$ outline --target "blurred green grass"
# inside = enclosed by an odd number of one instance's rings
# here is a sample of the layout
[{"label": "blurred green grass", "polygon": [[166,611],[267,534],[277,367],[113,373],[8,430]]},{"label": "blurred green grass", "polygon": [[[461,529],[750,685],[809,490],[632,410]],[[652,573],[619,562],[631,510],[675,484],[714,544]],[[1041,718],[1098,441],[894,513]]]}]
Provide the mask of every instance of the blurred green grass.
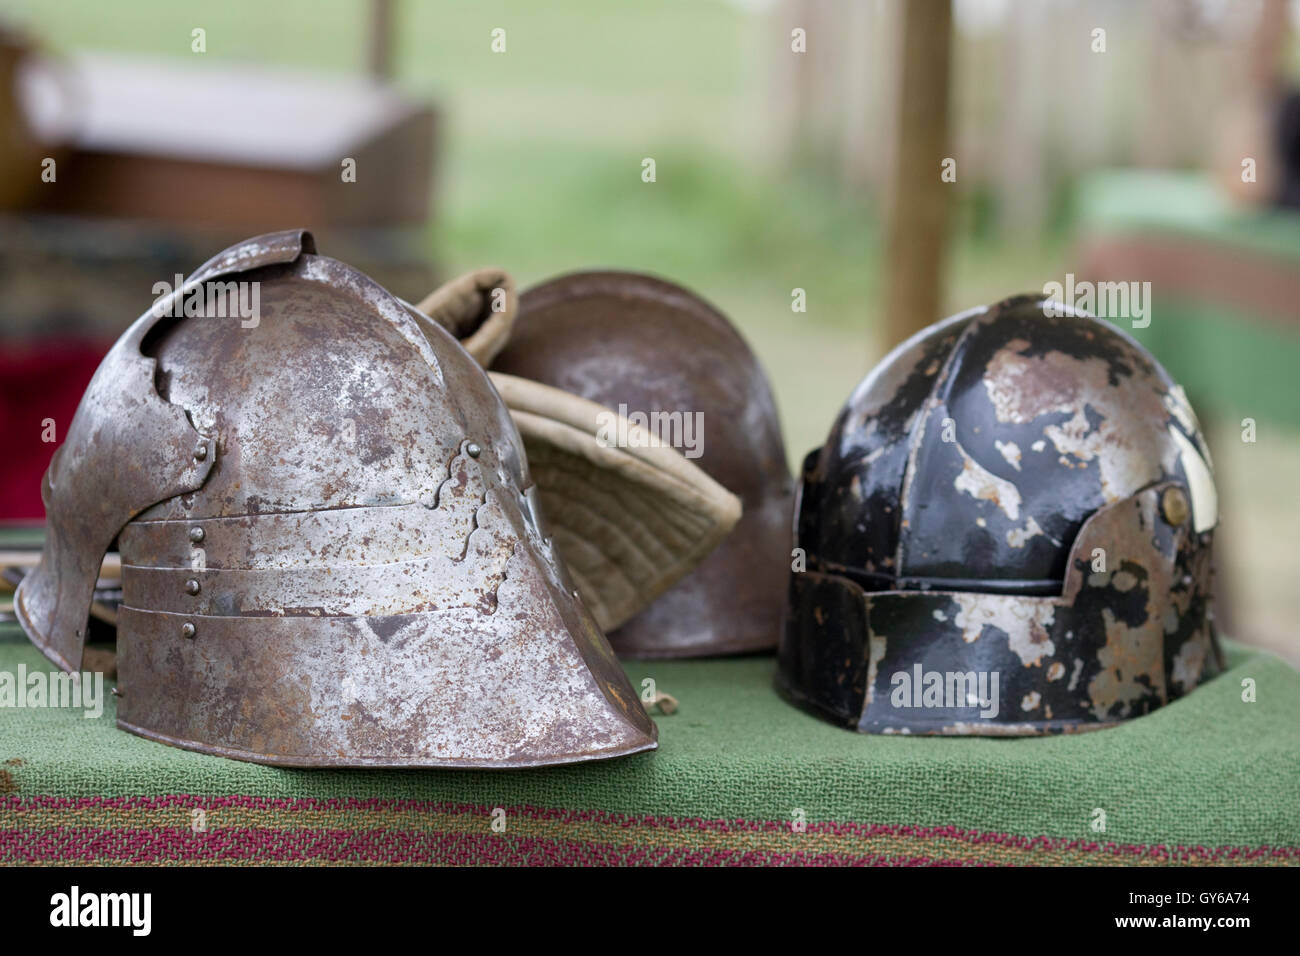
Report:
[{"label": "blurred green grass", "polygon": [[[821,438],[842,401],[888,345],[877,334],[882,283],[880,230],[876,204],[811,169],[789,168],[773,158],[770,56],[789,54],[764,15],[720,0],[489,2],[399,2],[393,54],[397,84],[439,104],[443,123],[429,255],[444,275],[488,264],[510,269],[522,287],[572,269],[613,267],[658,273],[691,287],[727,312],[741,328],[773,378],[792,463]],[[206,30],[207,59],[355,74],[365,69],[368,6],[360,0],[332,3],[187,0],[3,0],[0,15],[25,25],[54,50],[92,49],[191,60],[191,30]],[[946,297],[950,312],[1034,287],[1064,272],[1064,242],[1035,236],[1011,243],[994,241],[960,225],[976,218],[958,211]],[[795,315],[789,305],[793,288],[806,289],[808,312]],[[505,28],[507,53],[490,52],[491,30]],[[641,161],[655,158],[657,182],[641,182]]]}]

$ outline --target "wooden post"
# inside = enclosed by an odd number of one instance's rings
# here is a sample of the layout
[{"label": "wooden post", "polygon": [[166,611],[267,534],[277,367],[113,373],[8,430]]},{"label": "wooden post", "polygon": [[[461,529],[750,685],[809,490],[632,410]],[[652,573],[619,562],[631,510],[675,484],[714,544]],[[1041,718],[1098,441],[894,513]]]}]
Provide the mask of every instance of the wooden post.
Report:
[{"label": "wooden post", "polygon": [[393,0],[370,0],[370,26],[368,64],[371,75],[378,80],[391,79],[392,71],[391,52],[393,28]]},{"label": "wooden post", "polygon": [[951,0],[907,0],[902,3],[901,81],[898,86],[896,151],[891,176],[887,236],[888,241],[884,331],[889,348],[939,318],[943,305],[944,246],[950,191],[957,186],[941,181],[941,165],[948,147],[949,82],[951,58]]}]

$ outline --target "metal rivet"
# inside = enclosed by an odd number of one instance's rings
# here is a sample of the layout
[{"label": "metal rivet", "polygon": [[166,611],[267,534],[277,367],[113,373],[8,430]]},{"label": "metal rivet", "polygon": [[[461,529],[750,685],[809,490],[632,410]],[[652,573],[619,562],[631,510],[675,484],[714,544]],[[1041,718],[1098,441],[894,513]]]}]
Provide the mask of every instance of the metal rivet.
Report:
[{"label": "metal rivet", "polygon": [[481,449],[478,444],[471,442],[466,446],[466,453],[472,458],[478,458],[481,453]]},{"label": "metal rivet", "polygon": [[186,581],[185,586],[185,591],[191,595],[196,595],[200,593],[201,588],[200,583],[197,579],[191,578]]},{"label": "metal rivet", "polygon": [[196,446],[193,453],[194,458],[199,461],[203,461],[207,456],[207,447],[204,443]]},{"label": "metal rivet", "polygon": [[1181,488],[1171,487],[1164,492],[1161,499],[1161,508],[1166,521],[1173,526],[1180,526],[1185,523],[1189,515],[1189,508],[1187,499]]},{"label": "metal rivet", "polygon": [[191,639],[195,637],[196,631],[195,625],[190,622],[185,622],[181,628],[181,634],[183,638]]},{"label": "metal rivet", "polygon": [[189,539],[193,542],[200,542],[204,540],[205,536],[204,528],[199,527],[192,527],[189,531]]}]

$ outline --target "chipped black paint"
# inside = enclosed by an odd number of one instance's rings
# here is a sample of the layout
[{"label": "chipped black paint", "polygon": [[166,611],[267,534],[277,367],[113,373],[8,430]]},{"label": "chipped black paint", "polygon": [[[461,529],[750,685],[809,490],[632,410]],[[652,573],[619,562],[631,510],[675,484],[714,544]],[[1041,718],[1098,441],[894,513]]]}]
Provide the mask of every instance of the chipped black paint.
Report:
[{"label": "chipped black paint", "polygon": [[[1191,498],[1179,435],[1204,457],[1204,443],[1174,382],[1133,340],[1106,324],[1086,316],[1047,317],[1037,298],[1025,296],[939,322],[894,352],[855,390],[823,447],[804,459],[796,542],[807,551],[808,569],[790,577],[778,685],[789,698],[837,723],[869,733],[1028,734],[1098,727],[1144,714],[1194,688],[1222,666],[1209,607],[1211,530],[1196,531],[1190,513],[1174,525],[1160,508],[1161,493],[1173,488]],[[920,662],[926,672],[1000,674],[997,716],[976,717],[970,707],[900,708],[891,702],[892,680]],[[1096,548],[1105,553],[1106,572],[1092,571]]]}]

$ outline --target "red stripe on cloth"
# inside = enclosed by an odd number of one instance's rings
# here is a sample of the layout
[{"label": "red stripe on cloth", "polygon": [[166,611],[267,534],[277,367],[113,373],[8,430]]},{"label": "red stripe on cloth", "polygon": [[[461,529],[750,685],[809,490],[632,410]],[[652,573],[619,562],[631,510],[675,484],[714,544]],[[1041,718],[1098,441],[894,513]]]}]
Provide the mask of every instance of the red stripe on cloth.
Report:
[{"label": "red stripe on cloth", "polygon": [[[1177,846],[1109,843],[958,828],[829,821],[806,823],[806,832],[845,837],[885,837],[938,838],[1031,851],[1070,851],[1116,857],[1166,861],[1242,862],[1267,858],[1283,861],[1300,861],[1300,847]],[[25,810],[134,810],[238,808],[267,811],[363,812],[380,810],[491,816],[494,806],[453,802],[376,798],[271,798],[240,795],[214,796],[175,794],[157,797],[71,798],[52,796],[0,796],[0,811],[20,814]],[[230,829],[219,833],[238,844],[238,834],[272,834],[282,844],[288,834],[318,836],[322,857],[303,847],[304,859],[327,859],[351,838],[379,841],[378,846],[391,845],[390,834],[405,847],[436,840],[428,849],[439,855],[465,841],[497,840],[517,855],[524,848],[546,855],[578,852],[631,857],[673,857],[665,862],[687,862],[681,854],[721,863],[753,856],[773,863],[811,861],[811,855],[705,848],[688,851],[669,848],[627,847],[530,837],[475,836],[387,830]],[[638,829],[714,833],[790,832],[789,820],[731,820],[624,814],[595,810],[578,810],[524,806],[505,807],[509,815],[547,821],[593,823],[627,829],[631,838]],[[33,843],[30,831],[14,828],[0,830],[0,851],[22,857],[22,850],[44,847],[46,838],[58,840],[61,834],[79,833],[92,847],[110,839],[118,852],[147,848],[153,839],[185,840],[184,844],[167,844],[174,852],[192,844],[197,852],[213,853],[212,834],[195,835],[186,830],[136,830],[57,828]],[[913,857],[835,856],[836,865],[884,861],[907,864]],[[924,857],[915,857],[915,866],[941,862]],[[125,834],[135,834],[126,845],[120,843]],[[255,855],[273,851],[274,846],[255,851]],[[356,849],[365,850],[371,845],[363,841]]]},{"label": "red stripe on cloth", "polygon": [[403,864],[437,862],[452,865],[518,865],[727,866],[781,865],[816,866],[933,866],[990,865],[981,861],[942,859],[910,855],[889,856],[824,853],[789,853],[711,848],[668,848],[601,844],[534,837],[505,837],[494,834],[450,834],[395,830],[330,830],[236,829],[197,834],[183,828],[112,830],[80,827],[49,830],[33,840],[31,831],[0,831],[0,858],[34,864],[54,862],[107,862],[149,864],[172,862],[315,862]]}]

